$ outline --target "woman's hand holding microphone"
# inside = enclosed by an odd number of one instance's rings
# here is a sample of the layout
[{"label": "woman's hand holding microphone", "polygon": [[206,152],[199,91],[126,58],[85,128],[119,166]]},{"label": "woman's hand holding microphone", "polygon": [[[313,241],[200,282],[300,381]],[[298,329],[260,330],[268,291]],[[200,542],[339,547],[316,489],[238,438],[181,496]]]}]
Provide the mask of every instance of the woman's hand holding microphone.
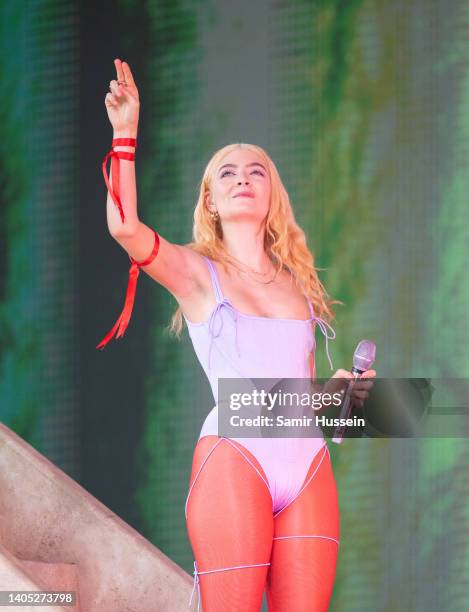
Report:
[{"label": "woman's hand holding microphone", "polygon": [[[367,379],[376,377],[376,371],[372,369],[364,371],[357,379],[351,372],[344,369],[338,369],[331,378],[324,386],[324,392],[331,393],[331,394],[344,388],[344,379],[353,380],[352,395],[352,401],[354,406],[359,407],[363,407],[364,401],[369,397],[369,389],[371,389],[373,385],[372,381]],[[333,380],[335,379],[342,379],[340,380]]]}]

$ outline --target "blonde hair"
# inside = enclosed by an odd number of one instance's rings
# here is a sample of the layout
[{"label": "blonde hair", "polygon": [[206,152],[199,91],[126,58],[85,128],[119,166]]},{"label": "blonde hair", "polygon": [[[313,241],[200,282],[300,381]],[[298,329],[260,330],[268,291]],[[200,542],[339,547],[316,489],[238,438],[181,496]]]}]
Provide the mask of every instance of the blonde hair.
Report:
[{"label": "blonde hair", "polygon": [[[194,212],[193,241],[185,246],[199,253],[219,262],[223,265],[230,263],[231,259],[224,245],[222,226],[219,217],[215,222],[211,218],[210,213],[205,203],[206,196],[210,191],[216,171],[222,159],[232,151],[241,148],[257,153],[265,163],[271,180],[271,195],[269,212],[265,221],[264,248],[276,269],[276,276],[285,266],[289,269],[298,285],[312,303],[315,314],[330,323],[336,315],[330,306],[341,302],[330,299],[318,276],[314,263],[314,258],[307,246],[305,234],[296,222],[288,195],[274,163],[263,149],[256,145],[241,143],[234,143],[217,150],[206,166],[200,185],[198,200]],[[178,307],[171,320],[169,331],[180,337],[183,319],[181,308]]]}]

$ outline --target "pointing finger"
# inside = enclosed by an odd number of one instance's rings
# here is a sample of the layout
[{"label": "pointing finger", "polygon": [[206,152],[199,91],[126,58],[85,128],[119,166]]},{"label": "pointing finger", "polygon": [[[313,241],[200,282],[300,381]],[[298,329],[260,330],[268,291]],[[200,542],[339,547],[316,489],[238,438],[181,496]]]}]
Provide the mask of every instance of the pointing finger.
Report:
[{"label": "pointing finger", "polygon": [[116,58],[114,61],[115,67],[116,67],[117,81],[121,81],[124,80],[124,73],[122,67],[122,63],[120,59]]},{"label": "pointing finger", "polygon": [[133,76],[129,66],[126,62],[122,62],[123,76],[124,74],[125,81],[129,84],[133,85],[135,84]]}]

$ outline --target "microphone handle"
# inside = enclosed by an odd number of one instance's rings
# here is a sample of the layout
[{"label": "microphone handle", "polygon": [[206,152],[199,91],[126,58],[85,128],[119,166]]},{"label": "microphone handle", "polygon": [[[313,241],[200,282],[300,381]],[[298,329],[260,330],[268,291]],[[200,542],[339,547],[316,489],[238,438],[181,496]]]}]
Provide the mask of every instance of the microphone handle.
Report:
[{"label": "microphone handle", "polygon": [[[353,382],[366,370],[361,370],[354,366],[353,366],[350,372],[354,375],[354,379],[349,381],[339,417],[340,419],[345,418],[346,420],[349,416],[351,411],[351,395],[353,387]],[[339,444],[342,442],[343,436],[347,425],[338,425],[335,430],[332,442]]]}]

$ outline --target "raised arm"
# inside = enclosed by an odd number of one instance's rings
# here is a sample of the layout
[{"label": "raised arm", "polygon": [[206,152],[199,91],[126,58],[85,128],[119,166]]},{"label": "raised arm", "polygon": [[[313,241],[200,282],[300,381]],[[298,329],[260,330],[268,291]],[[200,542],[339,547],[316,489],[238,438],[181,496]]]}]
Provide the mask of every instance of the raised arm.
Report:
[{"label": "raised arm", "polygon": [[[154,243],[154,231],[139,220],[137,212],[137,197],[135,161],[121,159],[119,165],[120,170],[119,183],[119,195],[125,219],[123,223],[119,211],[110,194],[107,195],[107,222],[110,233],[135,261],[143,261],[151,254]],[[140,268],[166,288],[176,297],[183,297],[188,295],[198,283],[198,272],[201,268],[200,255],[187,247],[171,243],[159,234],[159,245],[158,254],[150,264]],[[109,118],[113,127],[113,138],[137,138],[140,102],[137,88],[129,65],[119,59],[114,59],[117,79],[110,82],[111,93],[107,93],[105,103]],[[135,152],[135,148],[130,146],[115,146],[116,151]],[[112,186],[112,171],[109,179]]]},{"label": "raised arm", "polygon": [[[159,246],[157,255],[150,264],[140,267],[144,272],[167,289],[179,302],[201,287],[200,279],[203,274],[201,256],[186,246],[169,242],[159,235]],[[135,261],[143,261],[150,255],[155,242],[153,229],[138,220],[135,231],[129,234],[116,232],[112,234],[115,239]]]},{"label": "raised arm", "polygon": [[[140,221],[137,212],[137,194],[134,155],[130,155],[130,159],[112,157],[112,168],[119,168],[119,175],[113,178],[111,169],[108,183],[115,197],[108,190],[107,201],[107,220],[109,232],[134,261],[130,273],[129,285],[124,310],[115,327],[97,348],[102,348],[118,329],[118,338],[124,333],[132,308],[136,282],[140,268],[172,293],[178,301],[186,298],[201,287],[201,280],[204,274],[204,266],[200,255],[184,245],[177,245],[169,242],[151,228]],[[111,91],[106,95],[105,103],[109,119],[113,128],[113,139],[137,139],[140,102],[137,88],[129,64],[118,59],[114,60],[118,79],[110,82]],[[113,150],[135,154],[135,147],[131,142],[112,146]],[[134,264],[152,260],[147,264],[140,266]],[[122,323],[123,314],[127,320]]]}]

